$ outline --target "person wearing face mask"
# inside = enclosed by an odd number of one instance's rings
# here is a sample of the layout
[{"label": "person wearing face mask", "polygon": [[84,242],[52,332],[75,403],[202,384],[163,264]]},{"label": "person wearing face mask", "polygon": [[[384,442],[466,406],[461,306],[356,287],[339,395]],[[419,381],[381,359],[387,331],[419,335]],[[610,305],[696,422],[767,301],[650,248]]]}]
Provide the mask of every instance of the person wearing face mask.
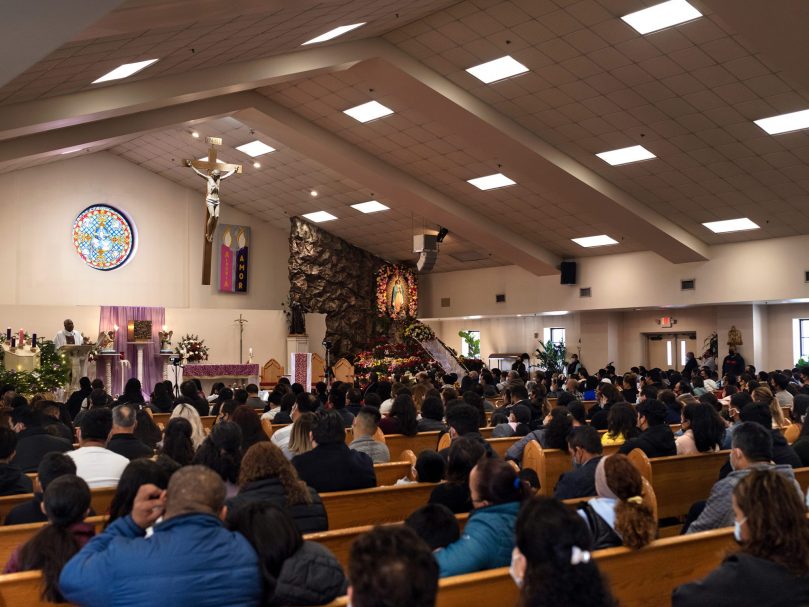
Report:
[{"label": "person wearing face mask", "polygon": [[809,522],[806,517],[806,507],[787,477],[773,470],[754,469],[737,484],[732,493],[732,514],[735,540],[740,544],[740,551],[727,557],[719,567],[702,580],[682,585],[672,592],[672,607],[700,607],[704,605],[715,607],[729,607],[739,605],[755,605],[759,607],[809,605]]},{"label": "person wearing face mask", "polygon": [[675,439],[670,426],[665,423],[666,415],[666,406],[658,400],[646,400],[637,407],[638,423],[641,433],[635,438],[628,440],[620,447],[619,452],[623,454],[627,454],[636,448],[640,449],[650,458],[672,456],[676,455],[676,446]]},{"label": "person wearing face mask", "polygon": [[567,438],[568,450],[570,454],[574,468],[560,477],[554,491],[554,497],[561,500],[592,496],[596,494],[595,481],[596,470],[603,452],[600,436],[597,430],[589,426],[581,426],[571,430]]},{"label": "person wearing face mask", "polygon": [[[772,463],[773,444],[770,432],[759,424],[752,422],[742,422],[734,429],[731,452],[729,457],[732,470],[726,477],[716,482],[704,507],[699,504],[693,506],[686,521],[685,534],[732,526],[734,521],[734,514],[732,506],[732,496],[734,488],[754,470],[771,470],[783,475],[802,499],[803,494],[791,467],[787,465],[777,465]],[[775,503],[768,499],[768,503]]]},{"label": "person wearing face mask", "polygon": [[516,546],[513,550],[509,572],[516,585],[520,588],[520,599],[518,604],[522,606],[545,605],[555,605],[569,607],[612,607],[615,603],[608,586],[591,554],[591,539],[586,524],[578,515],[556,499],[544,497],[536,497],[526,502],[520,511],[516,526]]}]

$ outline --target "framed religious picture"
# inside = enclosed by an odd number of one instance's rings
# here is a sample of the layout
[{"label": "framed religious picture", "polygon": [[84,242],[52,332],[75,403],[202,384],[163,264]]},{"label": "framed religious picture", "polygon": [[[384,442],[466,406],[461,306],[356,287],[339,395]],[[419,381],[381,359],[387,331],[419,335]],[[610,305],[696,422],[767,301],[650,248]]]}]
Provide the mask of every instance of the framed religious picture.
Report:
[{"label": "framed religious picture", "polygon": [[416,316],[418,308],[418,294],[417,279],[415,273],[409,268],[393,265],[384,265],[377,273],[377,312],[379,316],[399,320]]},{"label": "framed religious picture", "polygon": [[222,224],[217,227],[215,241],[217,245],[216,249],[218,253],[217,274],[214,282],[219,292],[232,293],[247,293],[249,282],[249,263],[250,227],[246,226]]}]

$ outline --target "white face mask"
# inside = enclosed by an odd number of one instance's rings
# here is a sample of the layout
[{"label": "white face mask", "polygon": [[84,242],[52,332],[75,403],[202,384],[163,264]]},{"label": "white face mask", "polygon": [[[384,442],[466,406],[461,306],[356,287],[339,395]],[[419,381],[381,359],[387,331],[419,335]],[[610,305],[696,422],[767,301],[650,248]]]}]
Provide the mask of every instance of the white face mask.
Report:
[{"label": "white face mask", "polygon": [[743,543],[742,534],[742,526],[746,520],[746,516],[742,521],[734,521],[734,536],[735,540],[739,543]]},{"label": "white face mask", "polygon": [[512,556],[511,561],[509,568],[509,574],[512,579],[517,587],[521,589],[524,582],[523,578],[519,577],[516,572],[515,564],[515,560],[520,557],[514,553],[517,551],[512,552]]}]

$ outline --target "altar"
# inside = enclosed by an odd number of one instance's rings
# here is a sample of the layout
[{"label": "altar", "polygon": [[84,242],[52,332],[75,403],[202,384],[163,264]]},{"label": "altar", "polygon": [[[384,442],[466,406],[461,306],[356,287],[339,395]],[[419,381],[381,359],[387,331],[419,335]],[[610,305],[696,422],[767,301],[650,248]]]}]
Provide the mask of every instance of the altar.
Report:
[{"label": "altar", "polygon": [[[193,363],[189,363],[184,365],[181,369],[183,380],[194,378],[201,380],[204,389],[207,394],[210,390],[210,385],[216,380],[222,380],[231,379],[240,380],[244,384],[250,383],[259,384],[260,369],[258,364],[223,364],[207,363],[203,364]],[[170,379],[174,379],[170,375]]]}]

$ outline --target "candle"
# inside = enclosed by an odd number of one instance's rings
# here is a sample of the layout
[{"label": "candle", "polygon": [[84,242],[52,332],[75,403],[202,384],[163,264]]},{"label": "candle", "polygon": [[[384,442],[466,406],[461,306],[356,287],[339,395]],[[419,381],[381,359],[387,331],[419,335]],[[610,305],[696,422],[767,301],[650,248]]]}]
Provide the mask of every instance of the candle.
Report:
[{"label": "candle", "polygon": [[37,346],[37,335],[35,332],[32,336],[32,338],[31,347],[34,348]]},{"label": "candle", "polygon": [[165,325],[162,325],[162,329],[165,333],[167,330],[167,325],[163,324]]},{"label": "candle", "polygon": [[119,329],[119,327],[116,323],[114,326],[114,330],[116,333]]},{"label": "candle", "polygon": [[9,341],[11,340],[11,329],[12,328],[8,327],[6,333],[6,340]]},{"label": "candle", "polygon": [[16,337],[11,336],[11,348],[15,348],[16,346]]},{"label": "candle", "polygon": [[21,328],[20,327],[19,334],[19,342],[21,348],[24,344],[24,330]]},{"label": "candle", "polygon": [[253,349],[251,348],[249,348],[249,356],[252,357],[253,355]]}]

